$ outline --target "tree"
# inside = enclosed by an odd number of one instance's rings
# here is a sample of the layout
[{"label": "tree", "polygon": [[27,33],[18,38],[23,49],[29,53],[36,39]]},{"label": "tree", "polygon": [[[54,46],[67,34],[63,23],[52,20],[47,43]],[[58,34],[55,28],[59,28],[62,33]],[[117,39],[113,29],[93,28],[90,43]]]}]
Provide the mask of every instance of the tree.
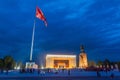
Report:
[{"label": "tree", "polygon": [[11,70],[9,69],[14,69],[15,62],[13,58],[10,56],[5,56],[4,59],[4,65],[5,69]]},{"label": "tree", "polygon": [[89,67],[96,67],[96,63],[93,61],[89,61],[88,63]]},{"label": "tree", "polygon": [[111,62],[107,59],[106,58],[103,62],[103,63],[105,66],[106,68],[108,64],[110,67]]},{"label": "tree", "polygon": [[118,67],[120,71],[120,62],[116,63],[118,64]]},{"label": "tree", "polygon": [[4,65],[4,60],[2,59],[0,59],[0,69],[3,69]]},{"label": "tree", "polygon": [[102,61],[98,61],[97,64],[98,66],[103,65],[103,62]]},{"label": "tree", "polygon": [[0,67],[1,73],[3,73],[4,65],[4,60],[2,59],[0,59]]}]

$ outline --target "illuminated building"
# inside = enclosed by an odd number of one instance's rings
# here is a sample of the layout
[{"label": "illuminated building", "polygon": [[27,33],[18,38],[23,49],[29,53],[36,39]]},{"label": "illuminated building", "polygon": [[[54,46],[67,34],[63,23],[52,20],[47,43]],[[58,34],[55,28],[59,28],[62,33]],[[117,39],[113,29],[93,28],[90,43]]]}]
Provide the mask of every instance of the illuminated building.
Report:
[{"label": "illuminated building", "polygon": [[[68,68],[66,69],[72,68],[76,68],[77,67],[76,64],[76,55],[46,55],[46,68],[57,68],[55,69],[62,68]],[[79,63],[78,61],[79,65],[78,67],[84,69],[88,67],[87,55],[84,50],[84,48],[82,45],[80,48],[81,52],[79,56]]]},{"label": "illuminated building", "polygon": [[75,68],[76,66],[76,55],[47,55],[46,58],[46,68],[67,68],[67,69],[71,68]]}]

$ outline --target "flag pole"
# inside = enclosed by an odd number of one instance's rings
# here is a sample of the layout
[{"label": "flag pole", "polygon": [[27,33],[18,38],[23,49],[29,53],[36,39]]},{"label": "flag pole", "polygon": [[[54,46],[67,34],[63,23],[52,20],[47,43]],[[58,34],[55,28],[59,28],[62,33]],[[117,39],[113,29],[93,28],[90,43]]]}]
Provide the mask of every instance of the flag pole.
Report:
[{"label": "flag pole", "polygon": [[[45,18],[41,10],[36,6],[36,15],[35,16],[39,19],[43,21],[44,21],[46,27],[47,25],[47,23]],[[30,53],[30,61],[32,61],[33,48],[34,44],[34,40],[35,28],[35,20],[34,18],[34,23],[32,36],[31,48]]]},{"label": "flag pole", "polygon": [[34,44],[34,40],[35,28],[35,19],[34,21],[33,29],[32,38],[31,46],[30,55],[30,61],[32,61],[33,48]]}]

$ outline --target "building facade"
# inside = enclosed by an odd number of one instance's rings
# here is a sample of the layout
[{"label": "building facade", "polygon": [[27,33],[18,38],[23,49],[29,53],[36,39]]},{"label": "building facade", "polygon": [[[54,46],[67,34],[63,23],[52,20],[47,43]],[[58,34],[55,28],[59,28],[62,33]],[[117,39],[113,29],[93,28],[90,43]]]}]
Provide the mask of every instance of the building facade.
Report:
[{"label": "building facade", "polygon": [[[46,68],[57,68],[55,69],[62,68],[60,69],[66,68],[67,69],[72,68],[76,68],[77,66],[76,67],[76,55],[46,55]],[[84,47],[82,46],[80,47],[81,53],[79,55],[79,62],[77,62],[78,63],[79,63],[78,69],[79,68],[80,68],[84,69],[88,67],[87,55],[84,50]]]},{"label": "building facade", "polygon": [[61,68],[62,69],[63,68],[67,68],[67,69],[71,68],[75,68],[76,66],[76,55],[47,55],[46,58],[46,68],[58,68],[56,69]]}]

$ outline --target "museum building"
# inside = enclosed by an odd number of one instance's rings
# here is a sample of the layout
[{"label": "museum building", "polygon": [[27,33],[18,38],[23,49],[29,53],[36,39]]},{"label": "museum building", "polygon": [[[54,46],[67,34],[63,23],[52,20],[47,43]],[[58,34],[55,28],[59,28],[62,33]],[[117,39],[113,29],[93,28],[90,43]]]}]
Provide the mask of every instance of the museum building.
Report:
[{"label": "museum building", "polygon": [[[84,48],[82,45],[80,48],[81,51],[79,55],[79,62],[77,62],[76,57],[78,56],[74,55],[61,55],[47,54],[46,57],[46,68],[50,68],[63,69],[63,68],[67,69],[74,68],[78,68],[76,67],[84,69],[88,67],[87,55],[84,50]],[[76,65],[76,63],[79,63],[79,66]]]}]

